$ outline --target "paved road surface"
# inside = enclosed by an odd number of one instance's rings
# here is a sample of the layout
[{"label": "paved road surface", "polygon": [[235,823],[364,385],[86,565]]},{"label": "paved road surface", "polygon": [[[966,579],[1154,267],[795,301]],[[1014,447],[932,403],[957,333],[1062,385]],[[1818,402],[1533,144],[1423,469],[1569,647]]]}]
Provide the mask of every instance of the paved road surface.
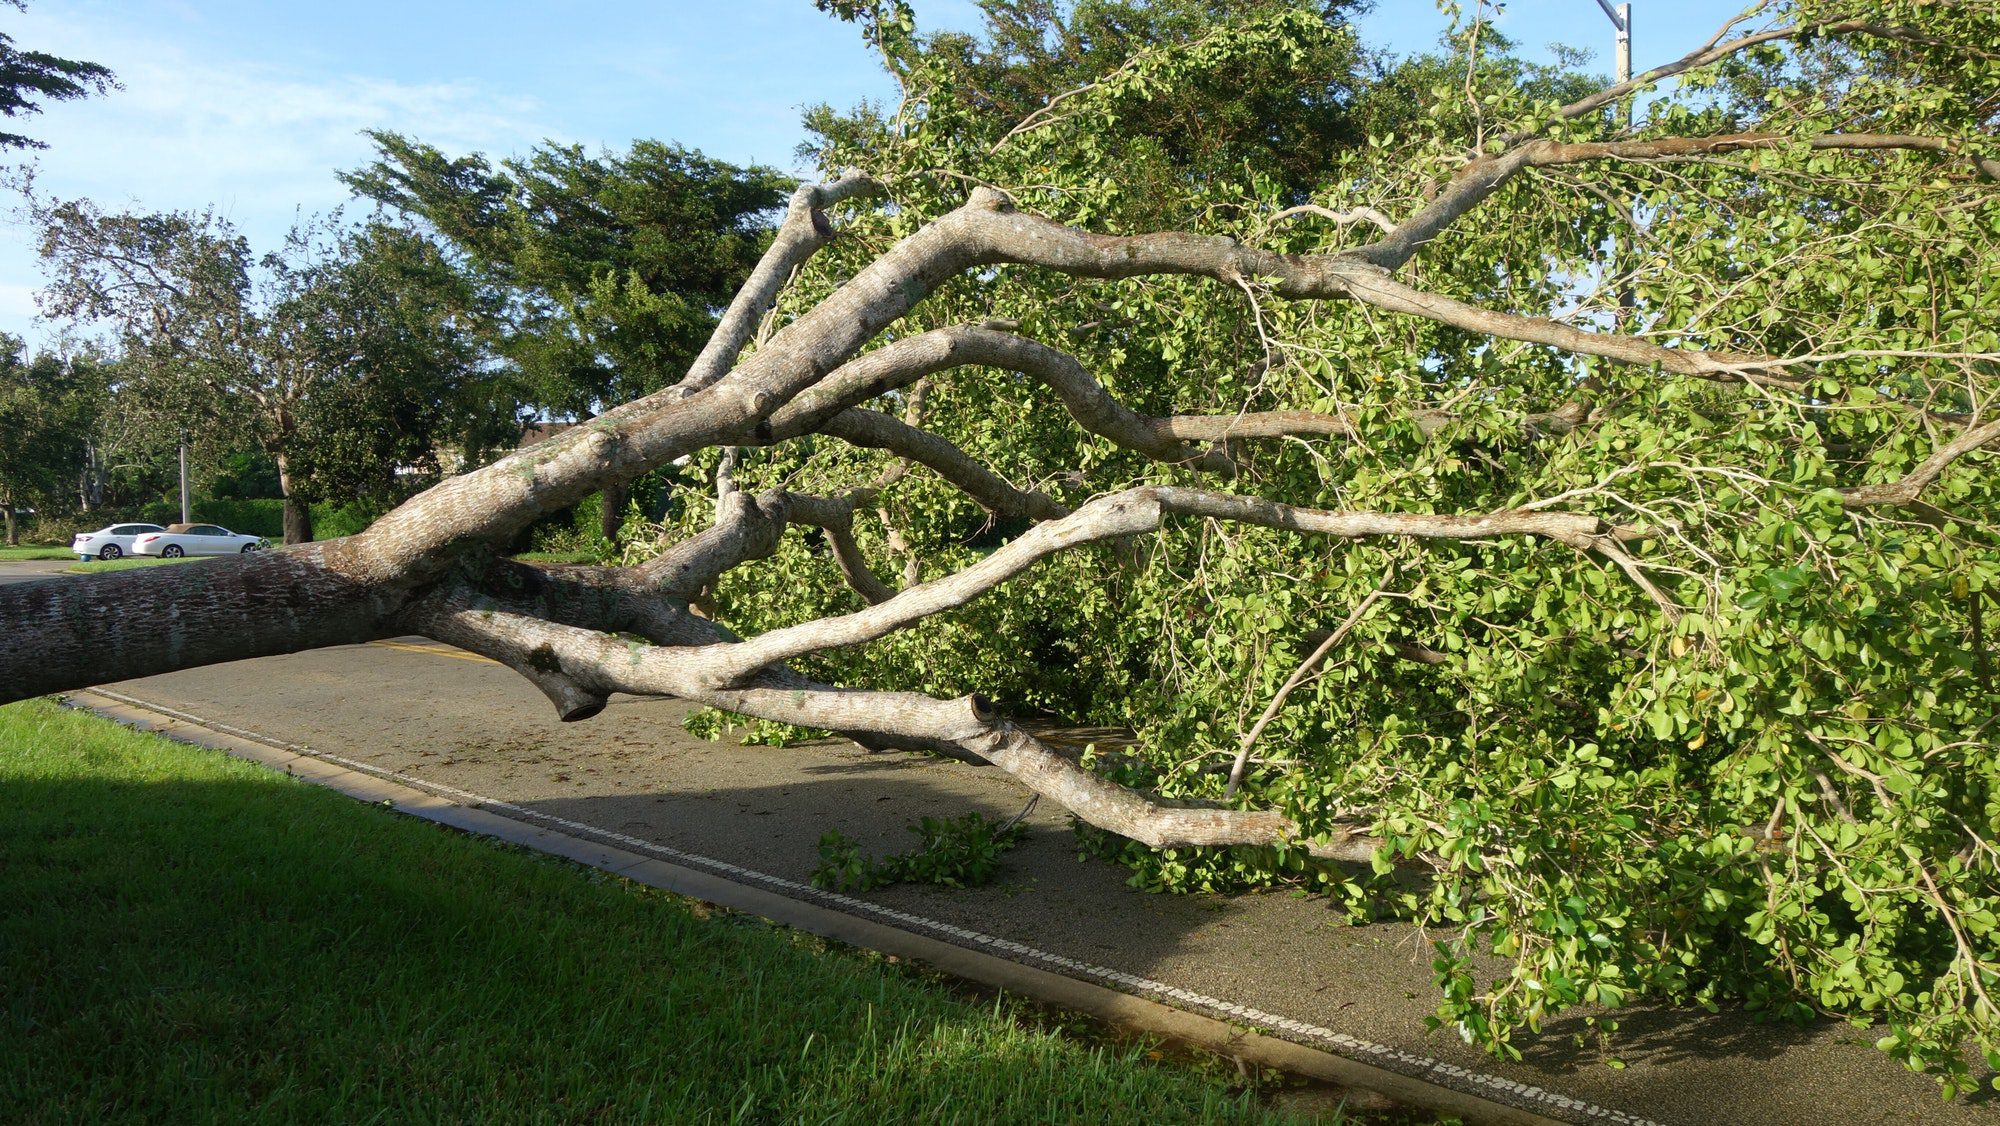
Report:
[{"label": "paved road surface", "polygon": [[[2000,1123],[2000,1100],[1942,1102],[1932,1081],[1908,1073],[1871,1047],[1877,1031],[1829,1023],[1810,1029],[1760,1024],[1734,1013],[1628,1008],[1613,1052],[1629,1066],[1611,1069],[1577,1016],[1552,1023],[1516,1063],[1502,1063],[1421,1025],[1434,1003],[1427,948],[1407,925],[1346,926],[1326,903],[1279,894],[1170,898],[1129,890],[1124,869],[1078,859],[1065,814],[1043,803],[996,886],[968,891],[892,887],[865,897],[887,908],[1006,939],[1080,963],[1157,981],[1316,1026],[1373,1046],[1349,1052],[1393,1067],[1396,1052],[1539,1087],[1632,1116],[1676,1124]],[[121,693],[402,774],[510,802],[541,813],[793,880],[804,880],[816,862],[819,835],[834,828],[873,851],[902,850],[915,840],[904,828],[922,815],[1013,814],[1025,794],[998,772],[834,743],[782,750],[697,741],[681,730],[684,703],[619,698],[598,718],[573,726],[556,723],[542,697],[501,666],[422,639],[408,638],[175,673],[111,686]]]},{"label": "paved road surface", "polygon": [[48,578],[63,573],[77,562],[74,558],[67,560],[0,562],[0,585]]}]

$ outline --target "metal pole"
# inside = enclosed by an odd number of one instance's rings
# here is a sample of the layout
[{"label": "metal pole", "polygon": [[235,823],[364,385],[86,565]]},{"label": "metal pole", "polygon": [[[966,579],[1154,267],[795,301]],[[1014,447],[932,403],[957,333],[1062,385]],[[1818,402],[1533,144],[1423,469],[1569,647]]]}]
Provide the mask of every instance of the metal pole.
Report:
[{"label": "metal pole", "polygon": [[[1614,6],[1607,0],[1597,0],[1598,5],[1612,22],[1615,30],[1615,57],[1616,82],[1623,84],[1631,79],[1631,5],[1627,3]],[[1629,94],[1619,102],[1618,122],[1621,133],[1630,133],[1635,99]],[[1636,305],[1634,293],[1628,288],[1621,288],[1619,295],[1619,320],[1621,325],[1630,318]],[[1616,254],[1615,238],[1612,245],[1614,259]]]},{"label": "metal pole", "polygon": [[1617,76],[1619,81],[1628,81],[1631,76],[1631,4],[1621,4],[1617,9],[1616,57]]},{"label": "metal pole", "polygon": [[179,480],[180,520],[183,524],[191,522],[187,462],[188,450],[185,431],[182,431],[179,447]]},{"label": "metal pole", "polygon": [[1615,49],[1616,80],[1621,83],[1629,80],[1631,76],[1630,55],[1631,6],[1628,2],[1615,7],[1607,0],[1597,0],[1598,5],[1612,22],[1616,31]]},{"label": "metal pole", "polygon": [[[1621,84],[1631,79],[1631,4],[1618,5],[1614,18],[1616,28],[1615,53],[1616,78]],[[1629,129],[1631,125],[1632,108],[1634,99],[1628,98],[1621,113],[1623,127]]]}]

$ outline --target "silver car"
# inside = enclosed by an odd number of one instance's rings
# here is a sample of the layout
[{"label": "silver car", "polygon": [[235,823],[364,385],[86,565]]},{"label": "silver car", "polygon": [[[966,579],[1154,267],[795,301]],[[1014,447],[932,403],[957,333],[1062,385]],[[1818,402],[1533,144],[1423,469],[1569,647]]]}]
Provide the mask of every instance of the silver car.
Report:
[{"label": "silver car", "polygon": [[131,551],[136,537],[142,534],[164,532],[162,526],[150,523],[127,523],[114,525],[92,532],[79,533],[74,537],[72,549],[80,559],[116,559]]},{"label": "silver car", "polygon": [[135,538],[132,549],[134,555],[176,558],[184,556],[220,555],[246,553],[266,547],[268,542],[261,537],[235,533],[215,524],[172,524],[160,532],[143,534]]}]

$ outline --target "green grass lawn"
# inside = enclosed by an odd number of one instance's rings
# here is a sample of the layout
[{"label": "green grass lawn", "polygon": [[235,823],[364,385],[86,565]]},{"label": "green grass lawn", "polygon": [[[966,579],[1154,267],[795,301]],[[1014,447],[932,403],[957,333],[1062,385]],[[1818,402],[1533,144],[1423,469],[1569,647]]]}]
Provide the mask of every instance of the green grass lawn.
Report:
[{"label": "green grass lawn", "polygon": [[1066,1039],[1013,1000],[978,1002],[874,959],[585,869],[419,823],[205,749],[186,747],[38,700],[0,709],[0,1105],[8,1122],[227,1121],[420,1122],[1270,1122],[1253,1097],[1226,1089],[1222,1077],[1147,1063],[1145,1048]]},{"label": "green grass lawn", "polygon": [[128,556],[117,559],[82,561],[67,569],[67,573],[91,573],[122,570],[171,564],[187,563],[215,557],[199,556],[185,556],[173,558],[166,558],[151,556]]},{"label": "green grass lawn", "polygon": [[0,546],[0,562],[58,560],[75,558],[75,553],[60,545],[22,545],[20,546]]}]

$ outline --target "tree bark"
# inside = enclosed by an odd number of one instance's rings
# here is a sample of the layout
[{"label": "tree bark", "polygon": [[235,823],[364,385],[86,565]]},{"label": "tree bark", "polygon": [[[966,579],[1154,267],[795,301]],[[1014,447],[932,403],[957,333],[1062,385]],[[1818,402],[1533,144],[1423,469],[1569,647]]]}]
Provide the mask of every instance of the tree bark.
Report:
[{"label": "tree bark", "polygon": [[101,504],[103,481],[103,456],[96,442],[86,444],[84,467],[80,471],[78,481],[78,495],[80,511],[86,514],[94,513]]},{"label": "tree bark", "polygon": [[283,498],[283,540],[286,545],[309,543],[314,539],[310,503],[295,496],[295,484],[286,455],[280,451],[275,456]]},{"label": "tree bark", "polygon": [[18,546],[18,529],[16,512],[14,506],[10,503],[0,503],[0,515],[4,515],[5,533],[5,541],[8,546]]},{"label": "tree bark", "polygon": [[615,544],[624,522],[626,509],[630,496],[630,486],[623,482],[607,487],[601,494],[600,532],[606,541]]},{"label": "tree bark", "polygon": [[348,576],[342,541],[283,551],[254,552],[187,567],[146,568],[78,578],[59,577],[0,586],[0,616],[24,659],[6,661],[0,681],[0,699],[12,700],[211,664],[369,640],[398,633],[384,624],[409,595],[395,584],[360,582]]}]

